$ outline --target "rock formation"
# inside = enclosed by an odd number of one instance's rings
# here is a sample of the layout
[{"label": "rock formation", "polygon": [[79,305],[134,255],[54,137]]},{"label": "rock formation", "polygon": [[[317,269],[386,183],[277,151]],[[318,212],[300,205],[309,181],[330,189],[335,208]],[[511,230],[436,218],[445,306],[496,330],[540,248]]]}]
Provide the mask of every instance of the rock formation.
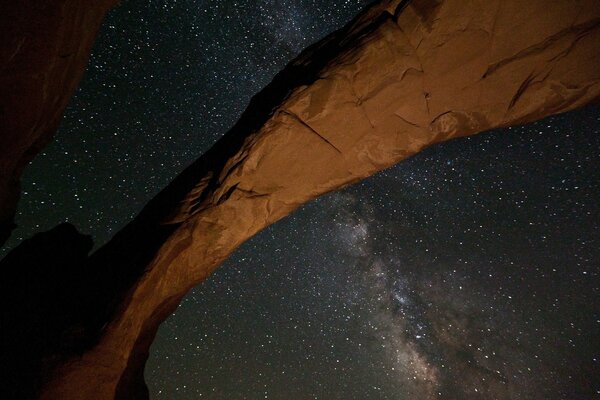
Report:
[{"label": "rock formation", "polygon": [[[60,356],[66,348],[85,348],[85,343],[71,327],[77,326],[76,321],[80,321],[87,311],[78,300],[80,296],[78,288],[81,282],[82,266],[93,245],[91,237],[79,234],[73,225],[62,224],[47,232],[38,234],[32,238],[23,242],[1,261],[0,293],[2,338],[0,342],[0,374],[3,384],[0,393],[3,399],[25,399],[35,397],[34,389],[40,385],[42,361],[47,369],[61,360]],[[55,355],[60,358],[52,360]]]},{"label": "rock formation", "polygon": [[266,89],[254,97],[238,123],[216,145],[180,175],[144,208],[140,215],[81,266],[78,301],[82,310],[67,332],[81,332],[74,344],[64,348],[60,358],[46,353],[43,357],[61,360],[43,369],[42,399],[135,399],[148,397],[142,372],[151,342],[160,323],[173,311],[186,292],[207,277],[237,246],[268,225],[284,217],[309,200],[352,183],[392,165],[435,143],[499,127],[522,124],[599,100],[600,92],[600,6],[596,0],[547,1],[537,0],[382,0],[375,3],[344,28],[309,48],[283,70]]},{"label": "rock formation", "polygon": [[19,182],[24,166],[44,147],[49,143],[57,128],[61,117],[83,74],[97,31],[106,12],[117,0],[105,0],[90,2],[61,0],[37,1],[6,1],[0,3],[0,123],[0,246],[4,243],[13,227],[13,219],[20,191]]}]

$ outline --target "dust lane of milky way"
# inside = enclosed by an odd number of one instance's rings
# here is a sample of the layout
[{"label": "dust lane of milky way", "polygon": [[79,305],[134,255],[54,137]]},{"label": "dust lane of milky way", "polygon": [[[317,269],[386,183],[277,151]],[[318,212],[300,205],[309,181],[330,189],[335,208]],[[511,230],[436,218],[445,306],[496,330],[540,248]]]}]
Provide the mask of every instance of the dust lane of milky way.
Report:
[{"label": "dust lane of milky way", "polygon": [[600,109],[591,107],[526,126],[496,131],[436,146],[387,171],[342,191],[317,200],[245,243],[209,280],[191,292],[159,330],[145,374],[154,399],[228,398],[233,399],[289,398],[332,399],[499,399],[592,399],[598,392],[597,376],[600,344],[600,222],[600,171]]}]

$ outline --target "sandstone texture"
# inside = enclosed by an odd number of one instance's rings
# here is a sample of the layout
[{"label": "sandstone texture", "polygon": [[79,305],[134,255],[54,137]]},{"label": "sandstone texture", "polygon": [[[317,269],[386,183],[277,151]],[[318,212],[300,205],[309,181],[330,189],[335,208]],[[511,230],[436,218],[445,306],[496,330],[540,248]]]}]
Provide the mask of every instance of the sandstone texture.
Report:
[{"label": "sandstone texture", "polygon": [[92,2],[65,0],[34,1],[30,0],[17,1],[1,0],[0,5],[0,84],[0,245],[4,243],[13,227],[13,219],[20,191],[20,177],[25,166],[40,150],[48,144],[57,129],[60,119],[84,72],[95,37],[103,17],[108,9],[115,4],[116,0],[103,0]]},{"label": "sandstone texture", "polygon": [[596,0],[428,0],[384,1],[376,2],[344,28],[304,51],[281,72],[268,87],[254,97],[240,121],[212,148],[171,183],[139,215],[107,244],[82,264],[80,304],[86,311],[69,331],[82,332],[82,340],[50,368],[43,369],[42,399],[145,399],[148,394],[142,377],[150,344],[160,323],[171,313],[188,290],[206,278],[236,247],[265,227],[287,215],[307,201],[367,177],[406,158],[435,143],[499,127],[526,123],[599,100],[600,96],[600,5]]}]

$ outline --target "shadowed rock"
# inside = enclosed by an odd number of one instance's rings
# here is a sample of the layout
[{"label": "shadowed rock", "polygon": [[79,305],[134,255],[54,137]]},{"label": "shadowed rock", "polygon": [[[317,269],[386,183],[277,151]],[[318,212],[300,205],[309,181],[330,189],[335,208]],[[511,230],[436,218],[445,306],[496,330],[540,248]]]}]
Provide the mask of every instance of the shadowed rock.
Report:
[{"label": "shadowed rock", "polygon": [[0,80],[0,246],[4,243],[14,227],[13,219],[20,192],[20,178],[24,168],[51,140],[67,105],[83,75],[98,28],[107,10],[115,4],[117,0],[103,0],[91,2],[58,0],[37,1],[26,0],[22,1],[2,1],[0,5]]},{"label": "shadowed rock", "polygon": [[82,330],[77,325],[86,315],[89,310],[79,302],[82,279],[82,267],[93,244],[91,237],[79,234],[71,224],[62,224],[49,231],[37,234],[32,238],[23,242],[6,256],[0,263],[0,292],[2,339],[0,343],[0,368],[2,379],[1,397],[8,399],[16,398],[21,399],[33,398],[40,384],[42,370],[49,370],[60,361],[61,355],[74,355],[90,346]]}]

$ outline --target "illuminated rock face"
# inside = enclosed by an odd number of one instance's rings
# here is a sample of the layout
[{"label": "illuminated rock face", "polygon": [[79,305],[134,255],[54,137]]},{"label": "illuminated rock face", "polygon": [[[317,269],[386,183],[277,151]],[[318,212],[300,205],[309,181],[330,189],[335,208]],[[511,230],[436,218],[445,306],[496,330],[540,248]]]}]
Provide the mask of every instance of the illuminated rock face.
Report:
[{"label": "illuminated rock face", "polygon": [[84,72],[96,34],[105,13],[117,1],[105,0],[91,2],[58,0],[40,1],[4,1],[0,7],[0,112],[0,246],[12,231],[12,221],[20,191],[19,181],[24,167],[52,138],[66,107]]},{"label": "illuminated rock face", "polygon": [[157,328],[191,287],[205,279],[236,247],[263,228],[285,216],[305,202],[359,180],[396,163],[432,144],[498,127],[529,122],[590,103],[600,98],[600,8],[596,0],[567,1],[521,0],[416,0],[377,2],[346,27],[313,46],[285,68],[266,89],[256,96],[236,126],[215,146],[177,178],[147,206],[137,218],[87,261],[83,304],[89,304],[91,319],[85,324],[95,343],[79,357],[73,357],[49,374],[41,396],[45,399],[131,399],[148,397],[142,374],[148,350]]}]

